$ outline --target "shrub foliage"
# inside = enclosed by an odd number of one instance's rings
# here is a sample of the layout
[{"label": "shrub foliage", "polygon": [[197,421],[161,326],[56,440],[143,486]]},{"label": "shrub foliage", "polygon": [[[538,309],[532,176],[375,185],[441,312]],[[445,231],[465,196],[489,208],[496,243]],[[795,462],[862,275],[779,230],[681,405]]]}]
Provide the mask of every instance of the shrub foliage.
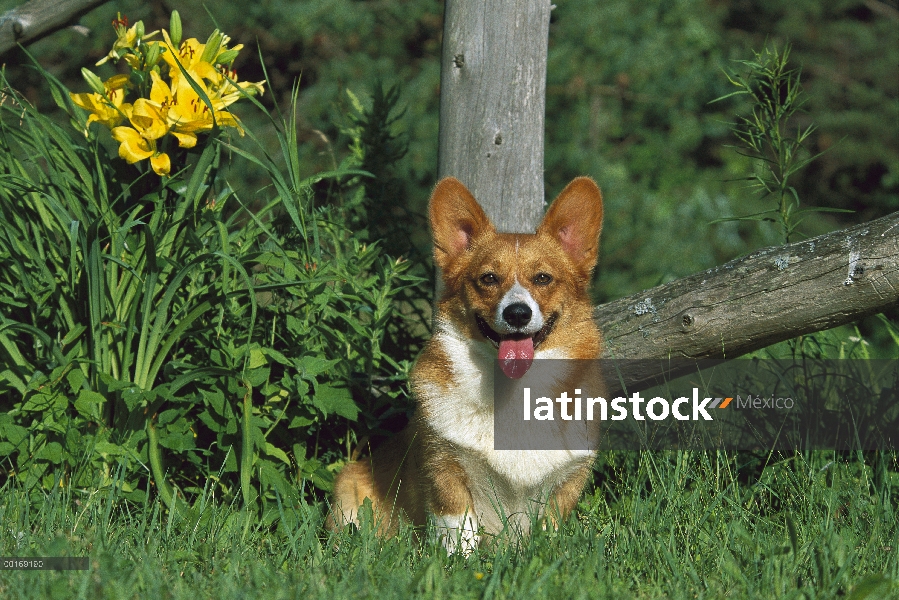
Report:
[{"label": "shrub foliage", "polygon": [[[67,89],[45,72],[55,102],[69,114],[73,125],[57,123],[40,113],[3,77],[0,110],[0,319],[0,391],[5,409],[0,417],[0,470],[39,497],[44,489],[110,486],[118,469],[122,492],[136,500],[144,496],[149,480],[169,506],[201,489],[209,477],[224,495],[240,495],[248,505],[297,494],[294,482],[300,477],[327,491],[333,475],[325,466],[340,456],[336,441],[349,441],[345,423],[383,410],[386,402],[401,395],[408,362],[389,359],[381,347],[404,328],[394,300],[398,293],[419,283],[404,261],[386,257],[379,247],[347,228],[347,211],[316,183],[330,179],[336,192],[362,186],[366,174],[358,169],[358,156],[329,172],[302,178],[298,164],[296,114],[268,118],[280,144],[281,156],[234,146],[219,127],[193,148],[180,151],[185,166],[173,165],[171,176],[158,176],[147,164],[128,166],[110,155],[108,132],[85,127],[85,114],[72,103]],[[233,189],[219,168],[229,157],[260,171],[272,183],[246,199]]]}]

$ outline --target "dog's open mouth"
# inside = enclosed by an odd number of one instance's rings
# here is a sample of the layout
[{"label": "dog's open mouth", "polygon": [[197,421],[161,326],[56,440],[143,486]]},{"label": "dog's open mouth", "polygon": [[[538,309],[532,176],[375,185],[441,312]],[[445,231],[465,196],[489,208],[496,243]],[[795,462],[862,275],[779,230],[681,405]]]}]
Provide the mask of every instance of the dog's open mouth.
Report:
[{"label": "dog's open mouth", "polygon": [[521,378],[529,369],[532,363],[535,351],[550,333],[558,316],[554,313],[546,322],[544,327],[531,336],[524,334],[515,334],[501,335],[489,326],[486,320],[475,314],[478,330],[498,349],[498,358],[500,362],[500,366],[506,376],[513,379]]}]

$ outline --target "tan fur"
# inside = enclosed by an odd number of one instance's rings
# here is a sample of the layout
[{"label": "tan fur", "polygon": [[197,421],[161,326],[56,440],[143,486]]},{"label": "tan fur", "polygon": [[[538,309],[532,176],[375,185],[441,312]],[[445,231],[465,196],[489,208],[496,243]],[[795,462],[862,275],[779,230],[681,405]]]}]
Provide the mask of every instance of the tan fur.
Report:
[{"label": "tan fur", "polygon": [[[410,426],[367,459],[347,465],[336,478],[330,528],[358,521],[357,509],[370,497],[381,534],[394,534],[401,518],[415,525],[424,525],[429,515],[452,524],[466,514],[487,533],[497,534],[505,522],[490,511],[491,502],[526,529],[526,513],[532,505],[554,524],[565,519],[575,507],[592,468],[593,452],[543,451],[497,451],[492,449],[492,363],[496,350],[477,327],[475,315],[488,320],[516,281],[523,286],[545,316],[554,315],[554,323],[534,354],[535,358],[595,359],[599,356],[602,341],[593,319],[588,286],[597,255],[602,216],[602,196],[592,179],[576,178],[556,199],[535,234],[498,234],[470,192],[456,179],[446,178],[437,185],[431,199],[429,212],[435,248],[435,261],[443,274],[444,292],[436,307],[435,333],[413,367],[410,384],[418,405]],[[551,284],[539,284],[538,274],[551,274]],[[483,274],[490,274],[497,281],[485,283]],[[477,543],[477,534],[470,532],[471,543]]]},{"label": "tan fur", "polygon": [[424,523],[426,516],[419,475],[421,454],[415,437],[417,429],[411,426],[381,446],[371,457],[347,464],[336,478],[332,508],[327,524],[331,528],[351,522],[358,524],[358,508],[364,504],[365,497],[370,499],[378,532],[383,535],[395,535],[400,520],[415,523]]}]

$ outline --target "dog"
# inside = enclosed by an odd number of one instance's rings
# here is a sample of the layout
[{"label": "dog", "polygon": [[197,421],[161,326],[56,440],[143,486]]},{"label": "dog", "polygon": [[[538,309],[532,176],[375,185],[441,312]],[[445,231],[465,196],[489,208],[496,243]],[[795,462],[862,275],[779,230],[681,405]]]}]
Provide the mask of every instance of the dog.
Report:
[{"label": "dog", "polygon": [[413,367],[409,383],[417,405],[409,426],[366,459],[348,463],[336,477],[328,524],[333,530],[359,521],[359,509],[369,500],[379,535],[396,534],[401,519],[419,527],[431,520],[448,552],[471,553],[485,534],[496,535],[513,525],[526,535],[535,518],[556,525],[567,517],[575,507],[592,470],[595,450],[494,450],[493,377],[497,359],[505,377],[516,380],[525,376],[536,358],[597,359],[603,342],[594,322],[588,288],[596,261],[603,213],[601,192],[593,180],[582,176],[572,181],[553,203],[534,234],[499,234],[469,190],[453,177],[439,181],[428,205],[435,261],[442,275],[443,291],[436,305],[434,333]]}]

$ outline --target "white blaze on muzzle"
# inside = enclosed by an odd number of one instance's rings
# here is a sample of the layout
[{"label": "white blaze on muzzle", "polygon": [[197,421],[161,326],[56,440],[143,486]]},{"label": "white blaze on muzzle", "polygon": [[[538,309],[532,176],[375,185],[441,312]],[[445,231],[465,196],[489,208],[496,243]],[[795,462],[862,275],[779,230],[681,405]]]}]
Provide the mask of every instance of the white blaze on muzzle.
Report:
[{"label": "white blaze on muzzle", "polygon": [[[502,335],[515,334],[533,335],[541,329],[546,322],[538,304],[527,289],[522,286],[516,278],[513,286],[506,292],[495,311],[493,328]],[[531,309],[531,317],[528,323],[519,327],[514,326],[505,320],[504,313],[507,308],[516,303],[524,304]]]},{"label": "white blaze on muzzle", "polygon": [[494,329],[501,336],[498,345],[498,359],[502,370],[507,377],[514,379],[521,378],[529,369],[534,358],[535,346],[534,336],[544,327],[545,320],[538,304],[529,291],[520,284],[516,278],[514,284],[505,294],[496,309],[494,316]]}]

